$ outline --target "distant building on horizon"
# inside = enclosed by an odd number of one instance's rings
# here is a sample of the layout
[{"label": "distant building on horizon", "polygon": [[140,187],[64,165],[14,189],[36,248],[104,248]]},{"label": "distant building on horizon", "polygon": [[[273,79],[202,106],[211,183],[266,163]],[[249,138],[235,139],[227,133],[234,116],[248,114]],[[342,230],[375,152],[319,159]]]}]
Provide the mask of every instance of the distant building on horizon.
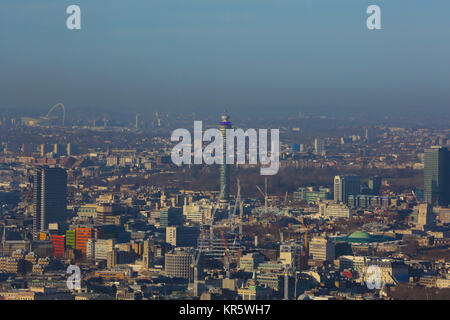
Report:
[{"label": "distant building on horizon", "polygon": [[315,153],[320,155],[324,154],[325,150],[325,144],[324,139],[320,138],[316,138],[314,141],[314,147]]}]

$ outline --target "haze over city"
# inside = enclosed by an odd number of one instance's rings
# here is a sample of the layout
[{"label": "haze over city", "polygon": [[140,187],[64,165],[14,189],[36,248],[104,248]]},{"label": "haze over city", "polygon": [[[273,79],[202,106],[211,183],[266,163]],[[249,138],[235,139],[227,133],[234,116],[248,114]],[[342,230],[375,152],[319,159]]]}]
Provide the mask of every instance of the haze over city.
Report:
[{"label": "haze over city", "polygon": [[333,115],[368,115],[378,117],[384,112],[395,115],[403,113],[448,115],[450,96],[449,84],[450,22],[446,13],[450,8],[450,4],[445,0],[421,1],[417,0],[375,1],[382,9],[382,30],[371,32],[365,26],[365,8],[374,2],[368,0],[314,1],[230,0],[144,1],[76,1],[82,8],[82,29],[75,31],[65,29],[65,9],[72,1],[4,1],[0,3],[1,72],[0,77],[0,109],[17,109],[43,112],[59,100],[74,109],[86,108],[112,111],[126,109],[134,111],[198,112],[217,115],[225,109],[245,115],[258,114],[295,114],[299,112],[315,112]]}]

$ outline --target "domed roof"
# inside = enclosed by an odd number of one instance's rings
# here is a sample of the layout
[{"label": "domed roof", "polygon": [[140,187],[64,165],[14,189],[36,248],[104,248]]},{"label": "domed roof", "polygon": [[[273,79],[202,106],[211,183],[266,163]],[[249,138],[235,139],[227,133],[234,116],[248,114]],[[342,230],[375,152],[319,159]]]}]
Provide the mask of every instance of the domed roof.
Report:
[{"label": "domed roof", "polygon": [[350,236],[349,234],[348,238],[353,239],[370,239],[371,237],[367,232],[357,231],[355,232],[353,232]]}]

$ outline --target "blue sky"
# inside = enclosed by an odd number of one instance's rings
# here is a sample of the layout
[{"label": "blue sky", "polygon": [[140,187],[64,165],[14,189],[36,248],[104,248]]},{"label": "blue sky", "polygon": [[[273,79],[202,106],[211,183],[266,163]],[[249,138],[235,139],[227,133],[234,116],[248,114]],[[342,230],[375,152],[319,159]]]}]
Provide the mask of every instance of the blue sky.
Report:
[{"label": "blue sky", "polygon": [[[450,2],[443,0],[245,0],[72,0],[1,0],[0,5],[0,109],[8,107],[46,109],[60,100],[72,108],[85,107],[137,110],[216,112],[225,108],[233,112],[295,114],[299,112],[348,113],[372,112],[379,110],[406,112],[410,110],[445,111],[450,109]],[[82,12],[82,30],[72,32],[66,28],[66,7],[72,4],[80,5]],[[366,30],[366,7],[377,3],[382,9],[382,31]]]}]

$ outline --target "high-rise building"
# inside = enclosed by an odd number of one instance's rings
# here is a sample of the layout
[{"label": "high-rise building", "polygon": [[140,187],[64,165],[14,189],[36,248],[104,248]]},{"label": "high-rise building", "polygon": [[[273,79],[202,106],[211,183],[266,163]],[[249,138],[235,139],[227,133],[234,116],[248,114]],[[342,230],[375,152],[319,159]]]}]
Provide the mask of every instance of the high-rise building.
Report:
[{"label": "high-rise building", "polygon": [[417,227],[421,229],[432,227],[434,223],[434,216],[431,204],[423,203],[418,205],[418,214]]},{"label": "high-rise building", "polygon": [[39,148],[39,150],[41,157],[45,156],[48,153],[52,152],[53,150],[52,146],[44,144],[41,144]]},{"label": "high-rise building", "polygon": [[78,146],[72,143],[68,143],[66,149],[66,154],[69,156],[73,156],[78,154]]},{"label": "high-rise building", "polygon": [[165,207],[160,209],[160,228],[165,228],[169,226],[179,226],[183,224],[183,213],[182,208],[178,207]]},{"label": "high-rise building", "polygon": [[53,154],[56,156],[61,156],[66,154],[67,148],[67,147],[62,144],[54,144],[53,147]]},{"label": "high-rise building", "polygon": [[367,126],[365,129],[365,140],[368,141],[371,139],[370,130],[369,126],[368,128]]},{"label": "high-rise building", "polygon": [[344,176],[335,176],[334,181],[334,201],[346,203],[349,195],[358,195],[360,192],[360,177],[356,175],[348,175]]},{"label": "high-rise building", "polygon": [[324,140],[320,138],[316,138],[314,142],[315,153],[318,154],[323,154],[325,150],[325,145]]},{"label": "high-rise building", "polygon": [[38,239],[39,233],[48,229],[49,223],[56,223],[61,224],[65,223],[66,219],[67,187],[67,174],[65,170],[61,168],[56,168],[44,167],[42,168],[38,168],[34,176],[33,207],[34,212],[33,223],[33,234],[35,239]]},{"label": "high-rise building", "polygon": [[378,176],[374,176],[374,177],[369,178],[368,183],[368,187],[370,190],[371,194],[377,195],[379,194],[382,183],[382,177]]},{"label": "high-rise building", "polygon": [[434,146],[424,151],[424,184],[425,202],[435,205],[446,206],[450,205],[450,153],[449,149],[445,147]]},{"label": "high-rise building", "polygon": [[95,259],[95,246],[96,240],[92,238],[90,239],[88,239],[86,246],[86,256],[88,260],[94,261]]},{"label": "high-rise building", "polygon": [[226,130],[231,128],[232,124],[229,120],[229,115],[223,115],[219,126],[222,134],[223,140],[223,161],[220,167],[220,200],[228,200],[230,192],[229,187],[230,179],[229,166],[226,162]]},{"label": "high-rise building", "polygon": [[145,240],[143,244],[142,263],[143,268],[147,270],[150,268],[152,260],[153,254],[151,248],[151,244],[149,240]]},{"label": "high-rise building", "polygon": [[172,227],[166,227],[166,242],[173,246],[186,247],[191,247],[189,246],[195,247],[197,244],[197,240],[200,234],[200,228],[198,227],[174,226]]}]

